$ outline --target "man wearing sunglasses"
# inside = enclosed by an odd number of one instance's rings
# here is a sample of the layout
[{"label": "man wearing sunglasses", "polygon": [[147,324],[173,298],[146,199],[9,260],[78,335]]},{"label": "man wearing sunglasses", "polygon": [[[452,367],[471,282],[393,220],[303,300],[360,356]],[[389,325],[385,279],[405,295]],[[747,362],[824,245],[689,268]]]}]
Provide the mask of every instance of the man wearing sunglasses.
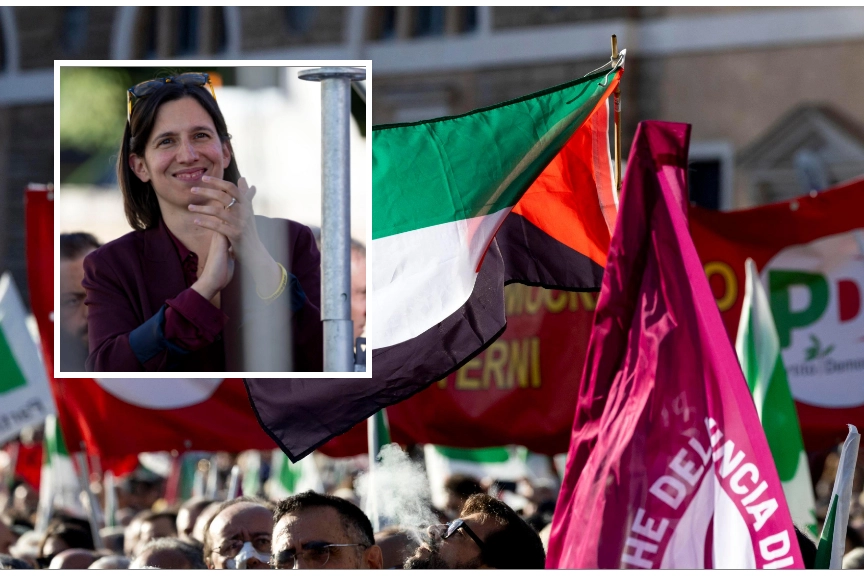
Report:
[{"label": "man wearing sunglasses", "polygon": [[273,544],[270,565],[277,569],[380,569],[383,565],[382,551],[375,543],[371,522],[359,508],[346,500],[333,496],[308,491],[279,501],[274,517]]},{"label": "man wearing sunglasses", "polygon": [[543,569],[545,565],[545,553],[539,535],[506,504],[485,494],[475,494],[467,500],[461,512],[461,517],[445,525],[435,525],[428,528],[429,541],[422,544],[404,565],[404,569],[478,569],[485,568],[508,569]]}]

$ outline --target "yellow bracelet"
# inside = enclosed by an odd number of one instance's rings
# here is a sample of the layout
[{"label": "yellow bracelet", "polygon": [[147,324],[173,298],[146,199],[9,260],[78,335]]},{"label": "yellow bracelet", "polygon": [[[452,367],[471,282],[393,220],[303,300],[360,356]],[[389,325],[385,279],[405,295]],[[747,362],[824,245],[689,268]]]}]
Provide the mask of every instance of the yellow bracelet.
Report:
[{"label": "yellow bracelet", "polygon": [[264,301],[269,304],[280,296],[284,291],[287,285],[288,278],[288,274],[285,268],[282,264],[277,262],[277,264],[281,271],[281,277],[280,284],[274,293],[268,297],[261,296],[256,287],[256,294]]}]

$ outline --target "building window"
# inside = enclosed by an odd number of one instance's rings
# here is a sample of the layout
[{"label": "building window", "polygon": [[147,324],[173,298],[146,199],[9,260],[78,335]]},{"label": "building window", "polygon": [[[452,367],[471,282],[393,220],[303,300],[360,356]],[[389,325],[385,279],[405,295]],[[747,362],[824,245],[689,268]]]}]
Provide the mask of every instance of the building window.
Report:
[{"label": "building window", "polygon": [[0,15],[0,71],[5,71],[7,67],[6,41],[3,29],[2,15]]},{"label": "building window", "polygon": [[688,185],[690,202],[701,207],[716,210],[720,209],[721,175],[721,164],[719,160],[702,160],[688,163]]},{"label": "building window", "polygon": [[477,7],[450,6],[444,7],[419,6],[417,7],[376,7],[370,10],[369,35],[370,40],[383,40],[421,38],[468,33],[477,30]]},{"label": "building window", "polygon": [[419,6],[414,11],[414,19],[413,32],[415,37],[432,36],[443,35],[445,30],[445,7],[439,7]]},{"label": "building window", "polygon": [[708,142],[693,142],[690,147],[688,169],[688,187],[690,203],[713,210],[730,210],[734,208],[733,196],[734,162],[734,151],[731,143],[724,141],[710,141]]},{"label": "building window", "polygon": [[224,8],[207,6],[193,7],[164,7],[140,8],[137,26],[138,40],[135,44],[137,51],[136,58],[161,59],[179,56],[209,55],[224,52],[227,47],[227,39],[224,12]]},{"label": "building window", "polygon": [[63,54],[70,57],[76,57],[81,55],[86,47],[88,32],[89,8],[85,6],[71,6],[63,8],[63,22],[61,36],[61,46]]},{"label": "building window", "polygon": [[199,46],[199,32],[200,22],[199,7],[178,7],[176,31],[177,31],[176,42],[176,55],[189,55],[197,53]]},{"label": "building window", "polygon": [[284,8],[284,20],[285,26],[289,34],[296,35],[306,34],[313,26],[317,12],[317,7],[301,6],[290,6]]}]

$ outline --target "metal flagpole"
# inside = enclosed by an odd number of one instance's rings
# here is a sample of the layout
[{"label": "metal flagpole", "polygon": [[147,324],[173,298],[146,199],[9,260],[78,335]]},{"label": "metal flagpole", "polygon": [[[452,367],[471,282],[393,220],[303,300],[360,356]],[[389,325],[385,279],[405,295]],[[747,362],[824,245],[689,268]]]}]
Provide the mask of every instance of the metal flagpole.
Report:
[{"label": "metal flagpole", "polygon": [[374,533],[380,531],[380,520],[377,491],[377,469],[378,447],[380,444],[379,432],[375,417],[375,413],[367,419],[367,437],[368,443],[369,465],[367,489],[366,513],[372,524]]},{"label": "metal flagpole", "polygon": [[[620,93],[620,81],[613,92],[614,112],[614,133],[615,155],[616,177],[616,189],[620,194],[622,177],[621,170],[621,138],[620,115],[621,106]],[[612,66],[614,67],[619,57],[617,45],[617,36],[613,34],[611,38],[612,48]]]},{"label": "metal flagpole", "polygon": [[99,505],[91,489],[89,479],[90,475],[86,452],[81,451],[74,454],[78,464],[79,481],[87,499],[87,506],[88,518],[91,530],[94,545],[97,550],[103,547],[100,531],[99,510]]},{"label": "metal flagpole", "polygon": [[299,79],[321,82],[322,128],[322,283],[321,316],[323,323],[324,349],[324,372],[354,372],[353,335],[353,323],[351,319],[350,274],[350,131],[350,103],[351,81],[365,79],[364,68],[340,67],[324,67],[300,71]]}]

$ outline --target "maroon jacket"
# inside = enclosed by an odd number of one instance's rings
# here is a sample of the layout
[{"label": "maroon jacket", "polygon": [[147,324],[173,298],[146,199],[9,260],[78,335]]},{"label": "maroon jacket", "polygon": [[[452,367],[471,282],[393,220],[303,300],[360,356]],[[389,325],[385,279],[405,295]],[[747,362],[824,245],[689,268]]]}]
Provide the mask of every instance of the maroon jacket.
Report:
[{"label": "maroon jacket", "polygon": [[[254,340],[246,346],[273,346],[281,355],[292,354],[294,371],[321,371],[323,367],[323,331],[320,319],[320,256],[309,228],[293,221],[256,216],[256,226],[261,240],[275,260],[283,265],[289,273],[289,283],[282,295],[268,305],[257,296],[251,276],[248,281],[250,293],[244,305],[241,295],[245,271],[238,261],[232,280],[221,293],[221,312],[190,288],[191,283],[184,271],[176,245],[161,219],[158,227],[141,232],[132,232],[103,246],[86,257],[84,286],[87,296],[90,354],[86,363],[87,370],[105,372],[156,371],[277,371],[279,364],[251,366],[244,362],[242,334],[255,334]],[[191,302],[195,311],[211,314],[205,323],[214,333],[201,335],[205,344],[199,349],[189,350],[165,337],[165,313],[169,306],[188,307]],[[290,323],[291,328],[289,341],[274,337],[274,326]],[[180,331],[195,330],[195,324],[186,323]]]}]

